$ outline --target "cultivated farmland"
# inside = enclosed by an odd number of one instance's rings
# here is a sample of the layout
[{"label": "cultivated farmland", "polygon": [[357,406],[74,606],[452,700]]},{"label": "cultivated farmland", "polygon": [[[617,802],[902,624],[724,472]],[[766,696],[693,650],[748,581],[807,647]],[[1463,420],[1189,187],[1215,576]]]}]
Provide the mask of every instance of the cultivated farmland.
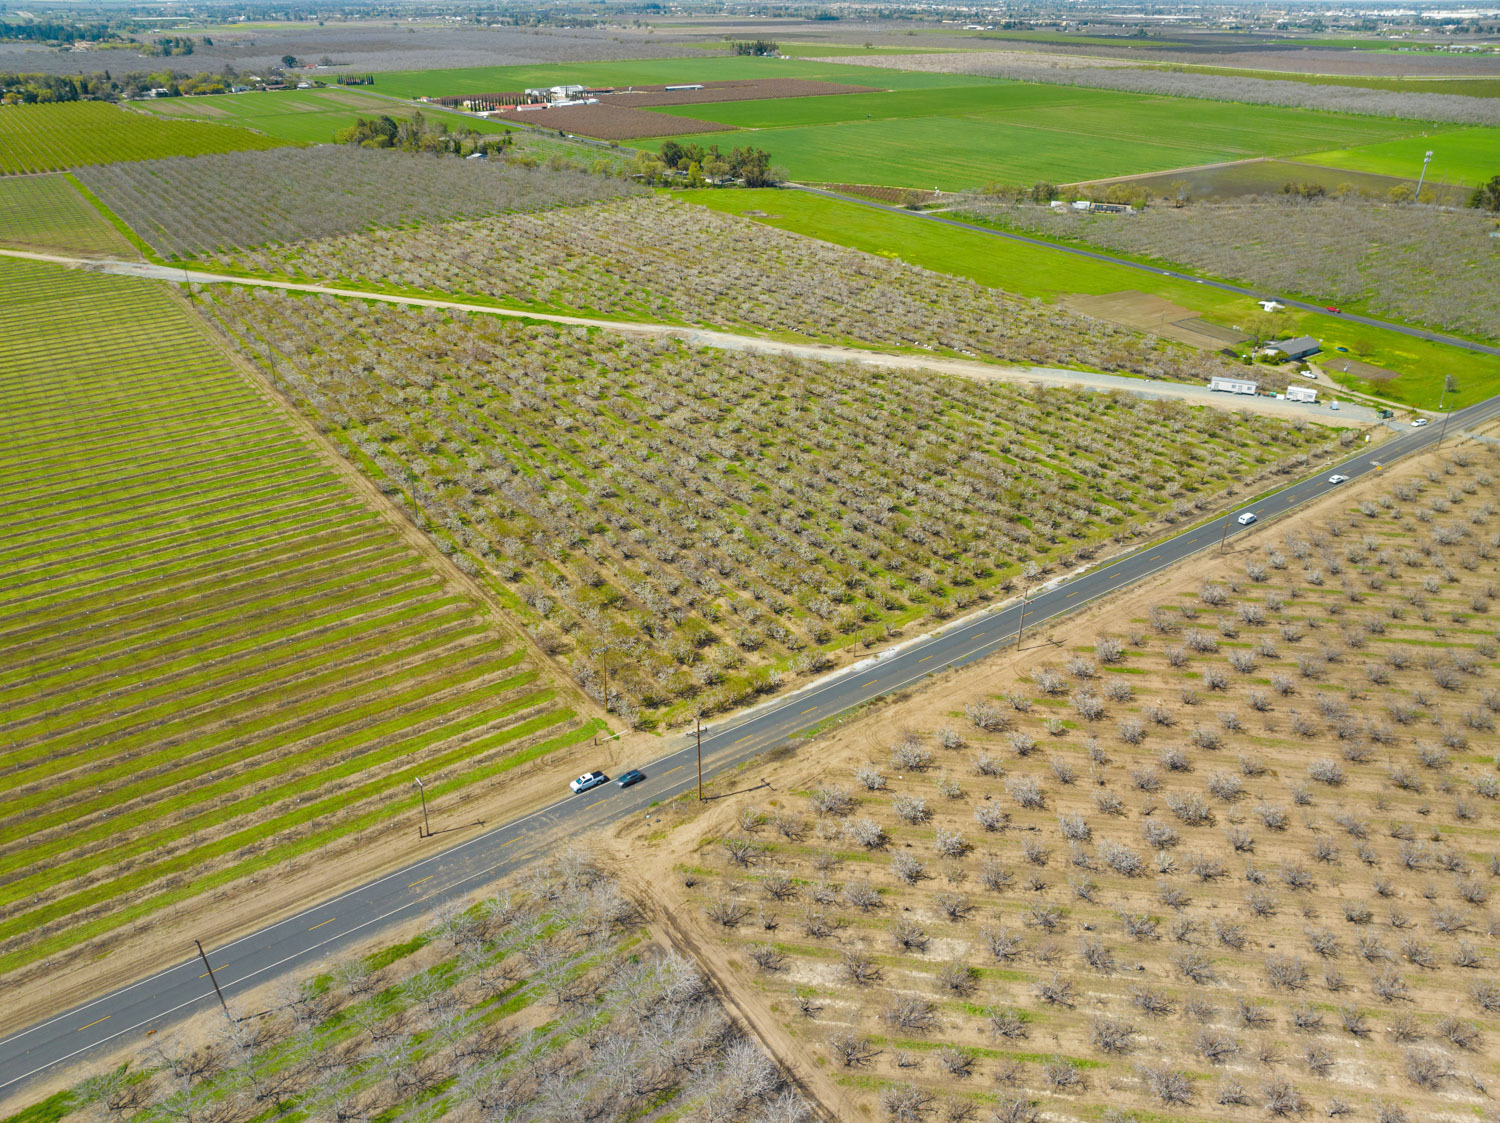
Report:
[{"label": "cultivated farmland", "polygon": [[[1195,310],[1213,323],[1237,327],[1260,310],[1248,298],[1219,292],[1193,281],[1147,275],[1136,269],[1063,255],[1057,248],[998,239],[981,230],[961,229],[901,214],[875,211],[852,202],[772,189],[749,189],[732,192],[704,191],[692,196],[701,205],[744,215],[760,215],[758,223],[957,275],[1028,296],[1052,299],[1074,293],[1108,294],[1141,289]],[[1326,351],[1342,346],[1358,352],[1369,362],[1400,372],[1400,378],[1375,385],[1350,380],[1355,388],[1428,407],[1437,404],[1447,373],[1458,379],[1458,393],[1448,401],[1472,404],[1500,391],[1500,369],[1491,356],[1459,350],[1319,312],[1284,312],[1292,334],[1309,334],[1321,340]]]},{"label": "cultivated farmland", "polygon": [[827,651],[859,642],[874,646],[907,622],[942,619],[982,602],[1014,576],[1092,556],[1112,539],[1128,542],[1149,522],[1190,520],[1235,488],[1303,464],[1329,436],[1310,427],[1116,396],[1043,391],[689,348],[681,343],[421,310],[226,287],[203,295],[207,308],[322,426],[464,566],[494,579],[543,647],[565,659],[582,688],[633,719],[674,705],[719,711],[828,664]]},{"label": "cultivated farmland", "polygon": [[754,143],[772,152],[794,179],[962,190],[991,183],[1069,182],[1252,157],[1318,151],[1327,136],[1348,137],[1339,148],[1416,134],[1419,123],[1272,108],[1249,113],[1236,104],[1026,83],[991,81],[981,86],[908,90],[834,97],[731,103],[651,111],[665,115],[675,112],[761,131]]},{"label": "cultivated farmland", "polygon": [[236,1003],[239,1020],[227,1027],[219,1018],[176,1028],[112,1071],[91,1077],[48,1103],[52,1119],[88,1118],[93,1112],[236,1123],[264,1117],[269,1103],[319,1119],[413,1118],[579,1120],[695,1118],[708,1122],[802,1123],[811,1113],[772,1061],[729,1020],[700,970],[644,930],[639,912],[614,881],[580,854],[539,863],[513,886],[473,904],[443,905],[411,939],[333,964],[314,977],[285,979],[264,1000],[269,1017]]},{"label": "cultivated farmland", "polygon": [[1475,211],[1378,204],[1355,199],[1310,201],[1284,196],[1230,204],[1151,208],[1134,215],[1090,215],[974,198],[957,207],[961,214],[1062,240],[1080,241],[1201,269],[1220,276],[1243,279],[1272,291],[1360,306],[1374,313],[1490,337],[1500,336],[1500,247],[1489,236],[1495,221]]},{"label": "cultivated farmland", "polygon": [[735,80],[798,79],[896,89],[986,84],[983,78],[882,69],[839,62],[817,62],[737,56],[711,56],[695,53],[694,57],[561,63],[523,66],[463,68],[386,72],[379,74],[379,92],[406,98],[481,95],[496,91],[512,91],[561,83],[619,87],[701,83],[712,84]]},{"label": "cultivated farmland", "polygon": [[214,121],[253,129],[286,142],[328,144],[336,132],[354,124],[358,118],[384,115],[406,120],[421,112],[432,121],[447,123],[452,130],[465,129],[490,134],[508,132],[505,126],[485,120],[441,113],[392,98],[372,95],[350,87],[333,89],[250,92],[226,96],[205,96],[155,100],[143,103],[145,110],[165,119]]},{"label": "cultivated farmland", "polygon": [[1422,172],[1424,153],[1431,150],[1434,155],[1427,172],[1427,181],[1436,184],[1460,184],[1471,188],[1500,172],[1500,129],[1476,129],[1456,130],[1308,155],[1301,158],[1306,163],[1343,170],[1416,178]]},{"label": "cultivated farmland", "polygon": [[515,119],[539,128],[554,129],[605,140],[616,140],[728,131],[733,127],[693,118],[673,116],[665,117],[640,109],[608,102],[593,105],[553,106],[542,110],[513,112]]},{"label": "cultivated farmland", "polygon": [[[1178,573],[989,665],[849,724],[773,775],[765,797],[741,794],[700,829],[682,825],[660,861],[676,856],[684,896],[700,910],[700,931],[719,933],[725,978],[771,1011],[841,1086],[848,1118],[931,1119],[1353,1118],[1391,1123],[1482,1115],[1495,1077],[1500,990],[1495,981],[1500,656],[1496,633],[1500,546],[1493,445],[1469,443],[1369,482],[1191,572]],[[640,837],[628,841],[633,862],[651,865]]]},{"label": "cultivated farmland", "polygon": [[429,791],[460,789],[589,733],[514,639],[494,629],[478,599],[452,585],[350,492],[347,485],[232,364],[163,286],[11,260],[0,263],[0,423],[8,437],[0,462],[6,535],[0,588],[0,730],[5,746],[0,814],[10,826],[0,847],[0,970],[9,971],[88,941],[103,947],[168,905],[214,891],[273,864],[285,875],[307,854],[358,834],[367,846],[412,800],[410,777],[419,767]]},{"label": "cultivated farmland", "polygon": [[327,145],[309,149],[286,148],[270,151],[99,166],[83,170],[79,177],[162,256],[188,257],[273,242],[291,242],[365,230],[571,205],[645,191],[629,182],[574,170],[531,167],[509,159],[471,160]]},{"label": "cultivated farmland", "polygon": [[162,120],[102,102],[85,101],[2,107],[0,111],[0,175],[52,171],[92,164],[277,147],[285,142],[230,126]]},{"label": "cultivated farmland", "polygon": [[62,174],[0,178],[0,243],[19,248],[130,256],[134,254],[133,246]]},{"label": "cultivated farmland", "polygon": [[612,317],[723,326],[964,354],[1035,365],[1058,363],[1203,379],[1228,367],[1222,359],[1168,348],[1136,334],[879,256],[840,249],[820,240],[791,235],[656,196],[529,216],[508,216],[417,231],[391,230],[232,255],[226,260],[250,270],[378,287],[472,296],[553,310],[578,310]]},{"label": "cultivated farmland", "polygon": [[[937,55],[887,56],[865,60],[869,68],[887,67],[940,74],[979,76],[1190,99],[1199,104],[1210,101],[1272,107],[1240,112],[1252,120],[1264,114],[1300,110],[1322,116],[1341,114],[1492,126],[1500,124],[1500,106],[1493,98],[1428,92],[1394,92],[1386,90],[1220,75],[1194,70],[1181,71],[1121,65],[1115,60],[1104,60],[1101,65],[1053,65],[1053,60],[999,52],[968,52]],[[877,84],[864,76],[859,80]]]}]

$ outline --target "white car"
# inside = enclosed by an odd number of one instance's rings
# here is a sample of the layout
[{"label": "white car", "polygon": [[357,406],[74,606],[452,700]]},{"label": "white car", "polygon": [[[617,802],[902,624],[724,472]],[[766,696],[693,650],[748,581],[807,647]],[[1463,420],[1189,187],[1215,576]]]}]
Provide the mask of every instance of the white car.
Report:
[{"label": "white car", "polygon": [[582,775],[570,783],[571,790],[575,793],[580,793],[591,789],[607,782],[608,778],[603,772],[591,771]]},{"label": "white car", "polygon": [[1239,516],[1237,520],[1240,525],[1247,526],[1257,521],[1257,516],[1252,512],[1245,512]]},{"label": "white car", "polygon": [[1419,418],[1410,423],[1412,427],[1423,427],[1429,425],[1429,419],[1425,418]]},{"label": "white car", "polygon": [[1327,482],[1330,484],[1340,484],[1347,481],[1348,477],[1342,474],[1334,474],[1329,477]]}]

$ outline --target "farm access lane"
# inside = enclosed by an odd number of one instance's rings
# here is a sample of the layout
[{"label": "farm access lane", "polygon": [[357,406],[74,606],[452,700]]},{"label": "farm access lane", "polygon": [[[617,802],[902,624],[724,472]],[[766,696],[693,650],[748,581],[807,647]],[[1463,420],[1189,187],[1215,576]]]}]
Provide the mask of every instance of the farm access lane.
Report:
[{"label": "farm access lane", "polygon": [[1077,256],[1150,274],[1198,284],[1258,300],[1272,299],[1284,305],[1336,317],[1343,320],[1388,330],[1407,336],[1479,353],[1500,356],[1500,346],[1495,346],[1400,323],[1349,312],[1332,312],[1326,306],[1253,288],[1163,268],[1100,252],[1063,244],[948,217],[944,215],[916,212],[889,204],[803,185],[787,184],[788,188],[842,202],[855,204],[872,209],[950,226],[972,232]]},{"label": "farm access lane", "polygon": [[[1245,506],[1073,578],[1051,583],[1036,594],[954,623],[947,629],[865,661],[707,730],[703,737],[703,772],[710,778],[745,768],[737,791],[763,786],[750,765],[758,754],[821,722],[950,668],[964,666],[1016,641],[1018,627],[1034,628],[1193,555],[1217,548],[1222,538],[1257,534],[1273,517],[1327,493],[1331,473],[1357,478],[1444,440],[1443,425],[1405,429],[1377,448],[1364,448],[1340,462],[1252,504],[1260,522],[1245,528],[1236,521]],[[633,815],[651,815],[653,805],[691,790],[697,779],[693,736],[654,762],[636,762],[648,779],[627,790],[608,785],[555,803],[211,951],[210,960],[227,997],[233,1000],[284,971],[321,965],[394,925],[521,868],[538,851],[564,845],[591,830]],[[214,990],[184,931],[181,963],[0,1040],[0,1097],[14,1096],[43,1071],[107,1045],[120,1047],[216,1003]],[[1456,433],[1500,418],[1500,396],[1453,413]],[[562,791],[569,777],[557,776]]]},{"label": "farm access lane", "polygon": [[74,257],[0,249],[0,255],[59,264],[122,276],[204,284],[229,284],[344,297],[599,329],[642,336],[677,338],[694,345],[831,362],[848,362],[889,370],[916,369],[979,381],[1004,381],[1110,392],[1119,391],[1159,400],[1172,400],[1275,417],[1313,419],[1334,425],[1376,421],[1374,409],[1347,403],[1340,405],[1340,418],[1333,418],[1326,402],[1312,405],[1258,396],[1241,396],[1215,392],[1202,385],[1142,379],[1062,368],[1005,366],[974,360],[951,359],[904,353],[889,353],[842,345],[790,342],[703,328],[642,321],[608,320],[330,286],[207,272],[140,262]]}]

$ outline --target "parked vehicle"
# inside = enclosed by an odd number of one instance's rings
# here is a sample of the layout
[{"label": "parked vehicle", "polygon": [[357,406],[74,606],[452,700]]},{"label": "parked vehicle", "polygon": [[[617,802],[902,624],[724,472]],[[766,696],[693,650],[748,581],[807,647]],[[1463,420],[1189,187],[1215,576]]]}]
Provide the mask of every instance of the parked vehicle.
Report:
[{"label": "parked vehicle", "polygon": [[1379,409],[1377,412],[1377,417],[1381,419],[1386,419],[1394,417],[1394,411],[1387,409]]},{"label": "parked vehicle", "polygon": [[607,782],[608,778],[605,773],[598,771],[591,771],[582,775],[570,783],[570,788],[575,794],[589,790]]},{"label": "parked vehicle", "polygon": [[1252,512],[1245,512],[1239,516],[1237,520],[1240,525],[1247,526],[1257,521],[1257,516]]},{"label": "parked vehicle", "polygon": [[1418,418],[1411,423],[1411,427],[1426,427],[1429,423],[1429,419],[1425,418]]},{"label": "parked vehicle", "polygon": [[621,788],[626,788],[647,778],[644,773],[636,769],[631,769],[618,778],[617,785]]}]

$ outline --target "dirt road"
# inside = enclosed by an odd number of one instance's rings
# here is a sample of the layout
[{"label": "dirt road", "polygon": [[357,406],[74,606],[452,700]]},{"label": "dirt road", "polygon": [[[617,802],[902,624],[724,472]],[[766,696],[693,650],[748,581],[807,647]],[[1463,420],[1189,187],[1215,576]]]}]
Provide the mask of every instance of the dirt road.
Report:
[{"label": "dirt road", "polygon": [[716,330],[650,322],[609,320],[500,307],[451,300],[389,294],[317,284],[220,274],[191,269],[111,259],[92,259],[1,249],[0,255],[47,262],[123,276],[202,284],[229,284],[363,299],[387,303],[468,312],[614,331],[638,336],[679,338],[694,345],[833,362],[849,362],[882,369],[918,369],[981,381],[1000,381],[1132,393],[1140,396],[1284,418],[1300,417],[1324,423],[1361,424],[1377,420],[1373,409],[1345,404],[1335,416],[1325,404],[1307,405],[1268,398],[1231,395],[1209,391],[1206,386],[1160,381],[1052,367],[1016,367],[908,353],[889,353],[844,345],[792,342]]}]

